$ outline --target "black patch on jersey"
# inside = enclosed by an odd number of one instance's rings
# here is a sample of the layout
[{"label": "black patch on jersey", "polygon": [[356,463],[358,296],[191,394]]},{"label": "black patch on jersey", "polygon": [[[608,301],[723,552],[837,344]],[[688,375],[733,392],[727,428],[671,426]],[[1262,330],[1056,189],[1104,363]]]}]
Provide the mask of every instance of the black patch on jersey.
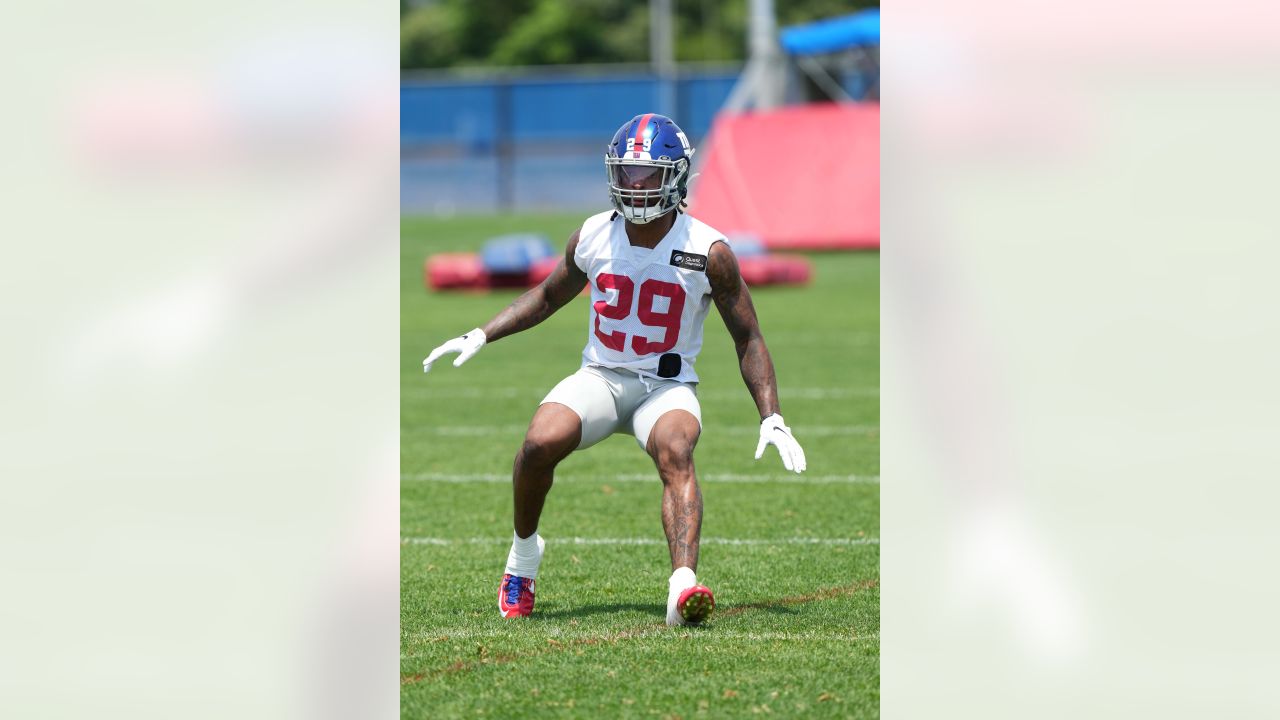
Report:
[{"label": "black patch on jersey", "polygon": [[672,250],[670,265],[685,269],[702,272],[706,272],[708,261],[708,256],[676,250]]},{"label": "black patch on jersey", "polygon": [[657,370],[657,375],[662,378],[672,378],[678,376],[681,370],[682,362],[681,356],[676,353],[666,353],[660,357]]}]

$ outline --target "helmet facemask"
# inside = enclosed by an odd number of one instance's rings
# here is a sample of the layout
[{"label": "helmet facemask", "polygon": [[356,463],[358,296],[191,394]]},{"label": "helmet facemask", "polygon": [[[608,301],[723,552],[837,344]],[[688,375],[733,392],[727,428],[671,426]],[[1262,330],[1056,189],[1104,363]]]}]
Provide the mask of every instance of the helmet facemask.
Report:
[{"label": "helmet facemask", "polygon": [[607,156],[605,160],[607,180],[614,209],[626,220],[636,224],[646,224],[668,213],[680,205],[684,198],[689,169],[688,158],[668,159],[637,159]]}]

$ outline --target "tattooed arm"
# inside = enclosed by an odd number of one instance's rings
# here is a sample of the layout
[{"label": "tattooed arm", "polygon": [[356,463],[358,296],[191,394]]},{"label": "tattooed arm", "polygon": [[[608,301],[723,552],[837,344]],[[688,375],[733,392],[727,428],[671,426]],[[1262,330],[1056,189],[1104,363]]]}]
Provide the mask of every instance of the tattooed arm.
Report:
[{"label": "tattooed arm", "polygon": [[470,359],[487,343],[532,327],[543,321],[566,304],[586,286],[587,278],[573,260],[580,235],[576,232],[569,238],[564,257],[544,282],[521,295],[483,327],[448,341],[433,350],[423,362],[423,373],[430,371],[435,361],[448,353],[459,353],[452,365],[459,367]]},{"label": "tattooed arm", "polygon": [[579,239],[579,234],[576,230],[568,241],[564,257],[544,282],[521,295],[482,328],[488,342],[529,329],[549,317],[580,293],[587,283],[587,277],[575,263],[574,255]]},{"label": "tattooed arm", "polygon": [[716,242],[711,246],[707,271],[714,301],[735,344],[742,376],[755,402],[762,419],[780,413],[774,366],[760,329],[750,294],[740,274],[736,258],[728,246],[722,242]]}]

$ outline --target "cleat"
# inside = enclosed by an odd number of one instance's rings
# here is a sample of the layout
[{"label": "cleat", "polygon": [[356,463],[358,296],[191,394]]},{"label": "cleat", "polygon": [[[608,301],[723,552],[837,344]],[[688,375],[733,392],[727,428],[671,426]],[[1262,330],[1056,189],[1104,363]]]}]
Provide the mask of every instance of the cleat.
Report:
[{"label": "cleat", "polygon": [[534,590],[535,580],[508,574],[504,574],[499,591],[499,609],[503,618],[527,617],[533,612],[535,595]]},{"label": "cleat", "polygon": [[698,624],[708,620],[715,608],[715,601],[711,589],[701,585],[697,585],[683,591],[679,596],[676,606],[679,613],[685,624]]},{"label": "cleat", "polygon": [[[498,603],[501,616],[505,618],[528,617],[532,612],[534,605],[535,579],[505,573],[500,584]],[[545,549],[545,540],[539,536],[537,542],[538,559],[539,565]],[[537,564],[532,569],[532,574],[536,576],[537,572]]]}]

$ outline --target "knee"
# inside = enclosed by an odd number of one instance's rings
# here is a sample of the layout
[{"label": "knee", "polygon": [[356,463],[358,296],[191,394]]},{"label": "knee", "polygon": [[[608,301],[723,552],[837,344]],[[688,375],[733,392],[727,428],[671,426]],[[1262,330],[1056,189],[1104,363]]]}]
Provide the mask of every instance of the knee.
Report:
[{"label": "knee", "polygon": [[674,435],[663,439],[657,445],[657,460],[659,468],[664,474],[684,472],[690,470],[693,465],[693,452],[697,440],[681,435]]},{"label": "knee", "polygon": [[550,433],[531,430],[526,436],[516,458],[517,465],[538,468],[549,468],[555,465],[573,450],[570,439]]}]

